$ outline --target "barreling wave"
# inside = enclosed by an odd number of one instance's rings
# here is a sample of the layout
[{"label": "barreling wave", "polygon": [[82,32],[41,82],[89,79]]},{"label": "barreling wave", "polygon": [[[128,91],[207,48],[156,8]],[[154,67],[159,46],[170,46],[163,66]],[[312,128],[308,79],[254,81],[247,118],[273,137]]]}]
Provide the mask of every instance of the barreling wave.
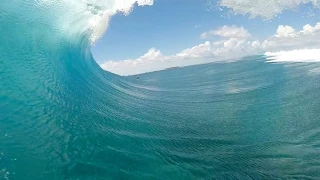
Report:
[{"label": "barreling wave", "polygon": [[1,1],[0,13],[0,179],[280,179],[318,179],[320,164],[319,148],[320,128],[319,74],[320,64],[315,62],[285,65],[280,63],[265,63],[269,60],[264,56],[254,56],[245,58],[240,61],[195,66],[141,75],[138,77],[122,77],[102,70],[92,57],[90,47],[104,32],[111,16],[118,12],[129,13],[135,1],[140,5],[149,5],[154,2],[148,0],[98,1],[90,0],[74,1],[33,0],[27,1]]}]

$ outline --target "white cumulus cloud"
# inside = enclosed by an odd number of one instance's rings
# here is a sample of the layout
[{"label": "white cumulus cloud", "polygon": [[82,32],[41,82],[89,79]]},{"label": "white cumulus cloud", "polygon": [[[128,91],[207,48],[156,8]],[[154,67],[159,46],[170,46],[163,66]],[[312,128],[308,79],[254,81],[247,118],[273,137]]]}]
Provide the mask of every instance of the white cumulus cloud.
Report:
[{"label": "white cumulus cloud", "polygon": [[186,58],[194,58],[210,56],[210,51],[211,45],[209,41],[207,41],[203,44],[201,44],[188,49],[184,50],[176,55],[177,57]]},{"label": "white cumulus cloud", "polygon": [[313,34],[319,31],[320,31],[320,23],[317,23],[314,27],[309,24],[308,24],[304,26],[302,31],[300,32],[306,35],[309,34]]},{"label": "white cumulus cloud", "polygon": [[314,26],[312,26],[308,24],[304,26],[302,30],[298,31],[293,28],[289,26],[280,25],[275,35],[272,36],[263,41],[262,46],[263,49],[269,51],[277,51],[278,49],[285,50],[301,49],[310,48],[319,48],[320,46],[320,40],[319,42],[320,34],[320,23],[318,23]]},{"label": "white cumulus cloud", "polygon": [[[152,47],[147,53],[136,59],[132,59],[120,61],[108,61],[101,64],[101,67],[106,70],[121,75],[131,75],[154,71],[176,66],[184,66],[219,61],[237,58],[239,58],[250,55],[264,54],[265,52],[276,52],[280,50],[291,51],[297,49],[307,49],[305,48],[314,49],[312,54],[318,49],[320,49],[320,23],[313,26],[308,24],[301,28],[301,30],[296,30],[292,27],[287,25],[280,25],[276,31],[275,29],[275,34],[264,40],[251,40],[254,38],[247,36],[238,36],[237,34],[230,32],[223,32],[228,35],[221,36],[221,40],[212,42],[208,41],[190,48],[184,50],[173,55],[164,55],[158,50]],[[309,59],[313,60],[319,56],[312,55]],[[273,54],[274,55],[284,59],[282,54]],[[301,53],[305,53],[309,51],[299,51],[300,57],[301,60]],[[287,58],[295,54],[292,52]],[[213,31],[219,32],[220,28]],[[229,34],[234,34],[234,37],[233,37]],[[246,33],[248,31],[244,29]]]},{"label": "white cumulus cloud", "polygon": [[280,25],[280,27],[279,25],[276,33],[275,36],[278,37],[294,37],[296,34],[295,30],[290,26],[288,26]]},{"label": "white cumulus cloud", "polygon": [[261,17],[267,19],[271,19],[277,15],[283,12],[284,10],[297,8],[300,5],[309,3],[313,5],[315,7],[319,8],[320,0],[220,0],[219,2],[219,6],[231,9],[234,14],[248,14],[251,18],[257,17]]},{"label": "white cumulus cloud", "polygon": [[[243,28],[244,27],[239,28],[235,26],[227,27],[229,26],[224,26],[215,30],[217,36],[224,38],[224,39],[214,42],[207,41],[202,44],[197,45],[193,47],[183,50],[173,55],[165,56],[158,50],[154,48],[149,49],[147,53],[136,59],[131,59],[120,61],[108,61],[100,64],[102,68],[106,70],[117,74],[124,75],[130,75],[154,71],[160,70],[171,67],[176,66],[184,66],[197,64],[209,62],[214,61],[218,61],[229,58],[233,58],[246,55],[258,50],[255,46],[257,42],[250,42],[245,39],[250,36],[249,32]],[[224,32],[221,32],[223,28]]]}]

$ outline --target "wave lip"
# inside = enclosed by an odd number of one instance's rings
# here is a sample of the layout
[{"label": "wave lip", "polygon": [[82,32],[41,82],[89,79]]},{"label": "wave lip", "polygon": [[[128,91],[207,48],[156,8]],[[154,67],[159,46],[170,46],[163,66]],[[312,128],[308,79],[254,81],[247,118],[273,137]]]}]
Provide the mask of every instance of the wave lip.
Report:
[{"label": "wave lip", "polygon": [[[101,38],[105,31],[107,30],[111,17],[118,13],[122,13],[126,15],[130,13],[136,3],[139,6],[149,6],[153,5],[153,0],[117,0],[115,1],[105,0],[106,5],[105,6],[110,8],[106,8],[102,10],[98,10],[98,12],[96,12],[96,8],[94,8],[95,10],[92,17],[89,20],[89,25],[92,33],[91,34],[89,38],[91,42],[91,44],[94,44],[97,40]],[[93,7],[87,6],[90,7],[92,10],[92,8]]]},{"label": "wave lip", "polygon": [[320,62],[320,49],[297,49],[295,50],[288,51],[270,52],[266,52],[265,55],[269,63],[270,62]]},{"label": "wave lip", "polygon": [[152,6],[155,0],[86,0],[62,0],[58,2],[51,0],[31,0],[35,3],[28,3],[35,7],[28,7],[31,8],[38,7],[37,11],[42,11],[41,17],[50,17],[45,21],[50,21],[50,26],[54,26],[55,29],[58,29],[65,33],[66,31],[69,36],[78,36],[84,34],[86,35],[91,45],[94,45],[95,42],[101,38],[109,26],[110,20],[115,14],[121,13],[128,16],[135,6]]}]

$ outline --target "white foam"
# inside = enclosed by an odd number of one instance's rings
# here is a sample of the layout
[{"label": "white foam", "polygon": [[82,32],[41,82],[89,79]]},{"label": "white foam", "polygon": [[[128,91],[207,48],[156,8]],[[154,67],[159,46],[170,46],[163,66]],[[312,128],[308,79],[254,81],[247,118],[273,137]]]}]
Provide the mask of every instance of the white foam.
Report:
[{"label": "white foam", "polygon": [[90,41],[93,45],[99,38],[101,38],[105,31],[107,30],[111,17],[118,13],[122,13],[128,15],[132,10],[135,4],[139,6],[149,6],[154,4],[154,0],[63,0],[59,1],[51,0],[35,0],[37,6],[41,6],[41,9],[49,9],[53,19],[56,23],[57,28],[62,30],[70,35],[82,33],[86,33],[90,36],[88,37]]},{"label": "white foam", "polygon": [[4,168],[0,170],[0,177],[1,179],[1,175],[3,179],[8,180],[9,180],[9,177],[8,177],[10,174],[9,170],[8,172],[6,168]]},{"label": "white foam", "polygon": [[320,49],[298,49],[296,50],[287,51],[271,52],[266,52],[265,55],[267,56],[268,62],[320,62]]},{"label": "white foam", "polygon": [[[96,42],[99,38],[101,38],[105,31],[107,30],[111,17],[118,13],[123,13],[127,15],[131,12],[134,5],[136,3],[140,6],[153,5],[153,0],[105,0],[103,4],[102,5],[99,1],[100,9],[100,10],[96,8],[95,9],[94,13],[92,15],[89,19],[88,24],[89,22],[89,27],[91,30],[91,34],[90,38],[89,38],[92,43]],[[92,12],[92,8],[90,8],[91,13]]]}]

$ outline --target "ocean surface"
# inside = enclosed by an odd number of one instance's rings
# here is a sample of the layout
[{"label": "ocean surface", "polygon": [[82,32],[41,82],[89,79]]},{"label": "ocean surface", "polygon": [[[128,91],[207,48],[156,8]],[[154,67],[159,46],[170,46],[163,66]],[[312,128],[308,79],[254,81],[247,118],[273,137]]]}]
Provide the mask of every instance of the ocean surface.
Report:
[{"label": "ocean surface", "polygon": [[[128,77],[122,77],[102,70],[93,58],[90,49],[92,43],[89,38],[94,30],[85,26],[89,16],[75,6],[87,1],[63,1],[56,2],[48,0],[10,1],[0,0],[0,180],[55,180],[66,179],[70,180],[95,179],[213,179],[320,179],[320,63],[271,62],[265,55],[252,56],[225,63],[214,63],[167,70]],[[94,11],[100,8],[87,4]],[[63,2],[72,4],[72,10]]]}]

